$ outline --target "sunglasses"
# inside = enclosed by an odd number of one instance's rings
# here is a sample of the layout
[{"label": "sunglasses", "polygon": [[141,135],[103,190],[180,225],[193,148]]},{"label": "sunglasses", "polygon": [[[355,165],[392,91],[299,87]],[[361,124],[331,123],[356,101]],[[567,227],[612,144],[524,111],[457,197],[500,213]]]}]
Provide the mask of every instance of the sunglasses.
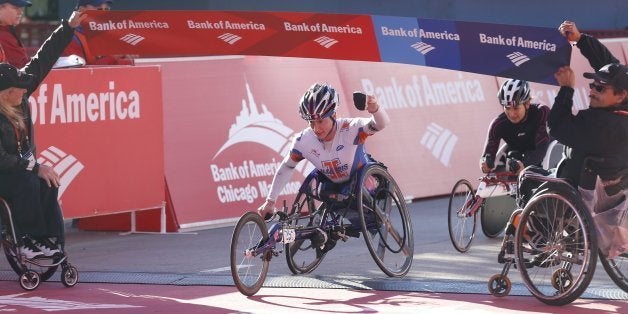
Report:
[{"label": "sunglasses", "polygon": [[604,85],[599,85],[594,83],[590,83],[589,85],[590,89],[597,91],[598,93],[602,93],[610,86]]}]

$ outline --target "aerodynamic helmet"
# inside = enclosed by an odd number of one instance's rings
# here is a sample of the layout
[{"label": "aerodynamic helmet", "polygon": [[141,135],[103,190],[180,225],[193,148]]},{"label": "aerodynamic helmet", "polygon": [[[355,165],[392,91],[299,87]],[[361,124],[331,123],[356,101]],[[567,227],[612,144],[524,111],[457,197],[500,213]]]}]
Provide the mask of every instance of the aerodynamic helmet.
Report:
[{"label": "aerodynamic helmet", "polygon": [[309,121],[323,119],[332,116],[336,111],[338,104],[338,93],[330,85],[323,83],[316,83],[309,88],[302,97],[299,103],[299,111],[303,119]]},{"label": "aerodynamic helmet", "polygon": [[526,80],[510,79],[503,83],[498,94],[498,100],[502,106],[511,106],[520,104],[530,99],[530,89],[529,84]]}]

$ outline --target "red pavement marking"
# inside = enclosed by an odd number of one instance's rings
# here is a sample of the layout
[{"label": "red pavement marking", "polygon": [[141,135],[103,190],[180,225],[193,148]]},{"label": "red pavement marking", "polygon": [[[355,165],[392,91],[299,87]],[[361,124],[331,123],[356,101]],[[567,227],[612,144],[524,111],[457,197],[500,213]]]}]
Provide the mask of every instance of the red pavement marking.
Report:
[{"label": "red pavement marking", "polygon": [[15,281],[1,281],[0,286],[0,312],[35,313],[61,312],[82,313],[114,313],[118,314],[133,313],[229,313],[240,312],[263,313],[461,313],[567,313],[571,314],[588,313],[625,313],[628,308],[628,301],[579,299],[569,305],[558,307],[548,306],[531,297],[522,297],[512,296],[501,298],[478,294],[425,293],[413,292],[329,289],[291,288],[263,288],[253,297],[242,296],[233,286],[192,286],[80,283],[72,288],[65,288],[59,282],[43,283],[36,291],[26,292]]}]

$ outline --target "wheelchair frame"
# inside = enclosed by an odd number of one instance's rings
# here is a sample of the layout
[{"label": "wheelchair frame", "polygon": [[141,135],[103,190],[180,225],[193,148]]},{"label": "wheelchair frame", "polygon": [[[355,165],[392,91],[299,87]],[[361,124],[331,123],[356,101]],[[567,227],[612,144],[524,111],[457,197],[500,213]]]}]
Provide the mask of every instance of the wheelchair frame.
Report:
[{"label": "wheelchair frame", "polygon": [[[468,180],[464,179],[459,180],[454,186],[450,195],[448,206],[448,227],[450,239],[452,244],[457,251],[463,253],[467,252],[470,248],[475,235],[477,224],[477,213],[480,212],[482,230],[485,235],[490,238],[495,238],[503,231],[508,221],[504,221],[502,225],[496,227],[492,225],[490,214],[486,212],[485,206],[487,201],[497,189],[502,189],[503,193],[495,196],[514,195],[516,191],[512,186],[517,183],[517,177],[513,172],[505,171],[500,172],[491,172],[479,179],[480,186],[475,193],[471,184]],[[472,226],[467,226],[467,220],[471,219]],[[462,205],[455,201],[459,199],[463,199]],[[490,189],[490,193],[485,191]]]},{"label": "wheelchair frame", "polygon": [[49,280],[60,266],[62,267],[61,280],[62,284],[67,287],[72,287],[78,283],[78,270],[68,262],[68,258],[64,250],[63,240],[59,244],[60,252],[48,257],[38,257],[31,259],[27,259],[20,251],[13,221],[10,207],[7,201],[0,197],[0,229],[1,236],[0,243],[3,247],[4,253],[10,266],[19,277],[18,281],[20,285],[24,290],[31,291],[37,289],[41,282]]},{"label": "wheelchair frame", "polygon": [[[329,250],[334,247],[337,240],[347,241],[348,237],[359,237],[360,233],[364,236],[368,249],[379,268],[390,277],[404,277],[411,267],[414,249],[412,226],[403,195],[383,164],[376,162],[369,162],[350,180],[350,195],[330,194],[321,190],[322,175],[315,170],[306,177],[290,209],[284,203],[283,210],[277,213],[278,222],[269,229],[263,219],[256,212],[247,212],[239,220],[233,232],[231,246],[231,270],[234,283],[240,292],[250,296],[258,292],[265,280],[271,258],[285,252],[289,269],[295,274],[308,274],[318,267]],[[359,231],[354,224],[345,224],[347,215],[352,209],[352,205],[363,210],[357,210],[360,222]],[[379,180],[376,191],[366,191],[366,182],[370,177]],[[397,214],[397,218],[391,219],[390,213]],[[384,259],[386,252],[388,257]]]},{"label": "wheelchair frame", "polygon": [[[488,290],[493,296],[502,297],[508,295],[511,289],[511,283],[507,275],[512,264],[519,270],[524,283],[530,292],[540,301],[549,305],[563,305],[573,302],[585,291],[593,277],[598,256],[610,278],[623,290],[627,291],[625,275],[621,272],[621,267],[598,251],[596,232],[590,212],[582,202],[579,192],[564,179],[524,172],[520,180],[530,179],[541,183],[532,197],[523,208],[518,209],[511,215],[498,257],[498,262],[504,265],[501,272],[492,276],[488,282]],[[517,193],[517,204],[521,204],[521,194]],[[537,230],[534,232],[528,232],[532,228]],[[628,258],[624,253],[621,258]],[[540,228],[542,236],[538,235]]]}]

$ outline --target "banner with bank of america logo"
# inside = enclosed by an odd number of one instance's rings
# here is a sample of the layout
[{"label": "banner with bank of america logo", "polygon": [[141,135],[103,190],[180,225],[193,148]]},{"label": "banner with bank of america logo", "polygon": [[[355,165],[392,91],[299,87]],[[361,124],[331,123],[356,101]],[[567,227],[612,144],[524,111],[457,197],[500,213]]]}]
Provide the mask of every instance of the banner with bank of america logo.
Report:
[{"label": "banner with bank of america logo", "polygon": [[449,69],[495,76],[519,78],[541,83],[556,84],[553,74],[558,67],[570,64],[571,46],[555,28],[549,28],[383,16],[282,12],[184,11],[94,11],[86,13],[90,16],[83,24],[92,52],[98,55],[121,54],[137,55],[141,57],[166,57],[212,55],[256,55],[402,63]]}]

